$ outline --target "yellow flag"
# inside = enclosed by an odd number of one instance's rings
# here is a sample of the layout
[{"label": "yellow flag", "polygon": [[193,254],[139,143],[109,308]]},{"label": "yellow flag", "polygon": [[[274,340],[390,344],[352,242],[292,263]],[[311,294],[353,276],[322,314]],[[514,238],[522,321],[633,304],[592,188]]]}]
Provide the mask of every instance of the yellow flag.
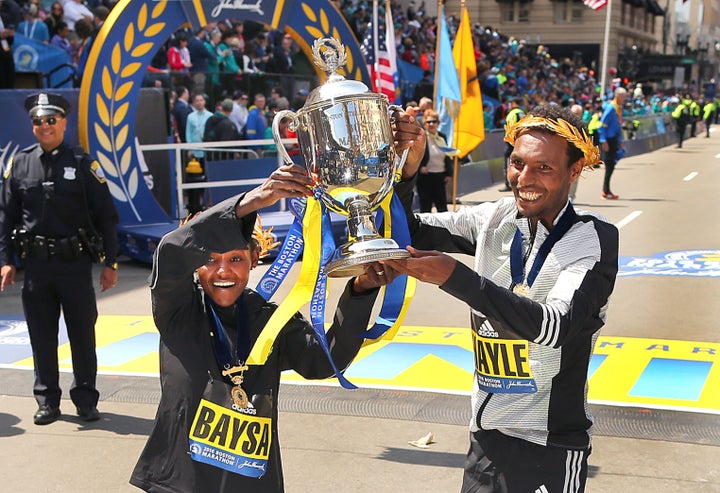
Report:
[{"label": "yellow flag", "polygon": [[453,57],[459,76],[462,99],[459,114],[454,129],[454,147],[459,149],[459,157],[464,157],[478,146],[485,139],[484,117],[480,87],[477,75],[477,69],[470,20],[467,8],[463,7],[462,17],[453,48]]}]

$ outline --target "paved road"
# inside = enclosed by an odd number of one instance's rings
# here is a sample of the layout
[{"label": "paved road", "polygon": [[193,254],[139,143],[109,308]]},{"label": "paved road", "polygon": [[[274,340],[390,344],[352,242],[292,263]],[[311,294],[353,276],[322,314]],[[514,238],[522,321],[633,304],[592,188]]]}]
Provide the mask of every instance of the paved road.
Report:
[{"label": "paved road", "polygon": [[[720,373],[714,345],[720,342],[715,323],[719,319],[720,223],[716,217],[715,190],[720,180],[720,133],[708,138],[691,139],[681,151],[669,148],[622,160],[613,180],[613,189],[622,199],[611,203],[600,198],[601,169],[589,174],[579,185],[577,207],[599,211],[621,227],[620,254],[627,265],[617,283],[604,336],[666,340],[647,348],[658,361],[686,350],[690,358],[701,358],[714,376]],[[461,466],[467,442],[468,397],[435,393],[366,389],[350,392],[335,388],[284,385],[281,401],[281,434],[288,492],[399,492],[458,492]],[[70,414],[49,427],[33,427],[30,416],[36,407],[31,396],[32,372],[2,368],[0,384],[0,461],[3,465],[3,491],[54,492],[96,491],[115,492],[136,491],[125,483],[152,423],[159,388],[155,378],[102,375],[100,380],[102,421],[85,426]],[[588,492],[720,492],[720,420],[716,414],[594,405],[599,434],[594,443]],[[145,280],[149,268],[125,261],[117,290],[99,296],[100,312],[105,315],[147,315],[151,310]],[[405,325],[465,327],[468,319],[466,307],[432,287],[419,285]],[[0,315],[21,314],[18,285],[0,296]],[[464,204],[495,199],[501,195],[494,186],[462,198]],[[428,449],[417,449],[406,443],[433,431],[437,441]],[[65,412],[73,410],[69,401],[62,401]],[[663,254],[693,250],[691,254]],[[62,375],[67,389],[70,376]]]}]

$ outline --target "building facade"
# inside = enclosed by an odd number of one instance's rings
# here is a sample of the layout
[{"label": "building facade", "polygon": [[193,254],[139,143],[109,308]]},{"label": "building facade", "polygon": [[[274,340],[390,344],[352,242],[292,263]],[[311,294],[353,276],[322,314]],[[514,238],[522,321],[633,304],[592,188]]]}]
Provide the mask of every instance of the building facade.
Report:
[{"label": "building facade", "polygon": [[[633,80],[650,81],[661,87],[694,87],[712,79],[718,80],[720,53],[720,0],[610,0],[609,5],[595,12],[579,0],[467,0],[465,4],[473,23],[492,27],[503,35],[524,39],[531,45],[543,44],[554,57],[581,58],[584,64],[596,72],[600,81],[603,66],[620,76]],[[444,1],[446,16],[460,15],[461,1]],[[426,12],[432,16],[437,12],[437,6],[424,3]],[[413,0],[400,1],[404,7]],[[605,53],[608,61],[603,64]]]}]

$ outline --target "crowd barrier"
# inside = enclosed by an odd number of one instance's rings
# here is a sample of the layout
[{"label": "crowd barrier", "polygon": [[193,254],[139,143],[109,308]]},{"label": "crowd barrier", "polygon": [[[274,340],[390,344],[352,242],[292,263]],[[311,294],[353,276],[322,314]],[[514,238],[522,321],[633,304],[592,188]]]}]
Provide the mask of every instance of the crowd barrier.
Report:
[{"label": "crowd barrier", "polygon": [[[487,132],[485,140],[470,154],[470,161],[459,166],[457,181],[457,198],[504,180],[504,130],[498,129]],[[625,117],[626,122],[631,119],[639,122],[632,136],[630,130],[624,129],[623,146],[626,150],[625,157],[642,154],[676,143],[677,140],[674,121],[669,113],[663,113],[637,117]],[[448,187],[448,197],[452,197],[452,183]]]}]

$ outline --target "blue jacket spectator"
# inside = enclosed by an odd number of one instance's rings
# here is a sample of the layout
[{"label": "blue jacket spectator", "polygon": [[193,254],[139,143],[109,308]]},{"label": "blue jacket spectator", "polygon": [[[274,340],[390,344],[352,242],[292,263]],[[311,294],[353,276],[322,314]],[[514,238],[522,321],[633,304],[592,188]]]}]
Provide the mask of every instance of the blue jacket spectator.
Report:
[{"label": "blue jacket spectator", "polygon": [[264,112],[265,112],[266,99],[265,94],[259,93],[254,96],[254,105],[249,111],[245,129],[246,139],[251,140],[259,140],[264,138],[265,130],[267,127],[267,119]]},{"label": "blue jacket spectator", "polygon": [[27,37],[40,42],[49,43],[50,37],[48,26],[42,21],[37,18],[37,6],[33,4],[28,5],[28,13],[26,19],[19,24],[17,32]]},{"label": "blue jacket spectator", "polygon": [[615,99],[604,104],[601,120],[602,125],[599,130],[600,143],[606,142],[608,139],[617,138],[620,143],[622,140],[622,128],[619,111],[623,111],[618,108]]},{"label": "blue jacket spectator", "polygon": [[216,54],[208,49],[205,43],[200,37],[205,31],[201,29],[198,33],[189,38],[187,47],[189,52],[192,65],[191,72],[195,85],[195,91],[204,91],[205,79],[205,72],[207,71],[208,63],[216,60]]}]

